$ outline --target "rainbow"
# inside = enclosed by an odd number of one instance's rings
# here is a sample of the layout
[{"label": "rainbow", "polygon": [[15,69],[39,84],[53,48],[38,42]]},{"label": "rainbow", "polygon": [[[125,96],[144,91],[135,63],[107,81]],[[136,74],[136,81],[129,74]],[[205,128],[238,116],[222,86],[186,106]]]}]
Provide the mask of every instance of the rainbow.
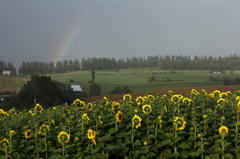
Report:
[{"label": "rainbow", "polygon": [[62,61],[66,59],[67,59],[68,54],[71,52],[78,40],[80,36],[83,31],[82,31],[84,26],[84,22],[81,23],[80,20],[70,27],[61,40],[58,47],[57,48],[52,58],[55,61]]}]

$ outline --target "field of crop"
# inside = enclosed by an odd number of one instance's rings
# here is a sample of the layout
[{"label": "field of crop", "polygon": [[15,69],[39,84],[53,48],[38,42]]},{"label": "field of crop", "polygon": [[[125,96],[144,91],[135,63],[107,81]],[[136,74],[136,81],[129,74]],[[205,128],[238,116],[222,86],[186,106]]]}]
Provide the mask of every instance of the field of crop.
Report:
[{"label": "field of crop", "polygon": [[7,112],[0,109],[0,158],[63,158],[67,159],[74,158],[137,158],[147,159],[152,158],[203,158],[205,159],[220,158],[224,159],[239,158],[240,152],[240,136],[239,132],[240,128],[240,91],[232,92],[221,92],[217,90],[210,92],[203,90],[198,91],[193,89],[186,94],[177,94],[173,91],[169,91],[165,94],[161,94],[152,95],[148,93],[144,95],[134,98],[128,94],[123,95],[122,99],[118,101],[113,101],[105,97],[99,100],[87,103],[77,99],[70,105],[65,104],[46,109],[44,110],[40,104],[36,104],[34,108],[20,112],[12,109]]},{"label": "field of crop", "polygon": [[14,91],[18,92],[20,89],[20,85],[21,87],[24,83],[24,81],[21,77],[17,76],[0,76],[0,92],[10,91]]},{"label": "field of crop", "polygon": [[[146,69],[123,69],[117,72],[115,71],[95,71],[95,82],[101,86],[102,90],[102,95],[106,95],[110,93],[112,89],[118,86],[122,86],[126,85],[134,92],[154,90],[172,89],[177,88],[185,88],[197,86],[218,86],[223,84],[221,83],[211,82],[208,80],[210,75],[221,77],[227,76],[228,77],[233,78],[240,75],[240,72],[235,71],[234,74],[230,74],[230,72],[226,71],[222,74],[213,74],[208,70],[174,70],[172,74],[170,70]],[[84,71],[80,71],[63,74],[57,74],[51,75],[52,78],[61,82],[68,84],[77,84],[81,85],[82,89],[88,93],[90,84],[88,81],[91,81],[91,71]],[[155,76],[155,81],[151,82],[149,81],[152,76]],[[69,82],[70,78],[74,80],[74,82]]]}]

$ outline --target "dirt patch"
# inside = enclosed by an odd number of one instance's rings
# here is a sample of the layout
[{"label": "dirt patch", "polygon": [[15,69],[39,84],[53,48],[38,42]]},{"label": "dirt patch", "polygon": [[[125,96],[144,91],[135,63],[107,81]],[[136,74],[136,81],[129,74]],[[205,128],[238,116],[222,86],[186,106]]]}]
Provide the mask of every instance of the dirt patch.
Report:
[{"label": "dirt patch", "polygon": [[[190,93],[192,89],[196,89],[198,91],[202,91],[200,90],[205,89],[208,93],[215,90],[220,90],[218,91],[224,92],[229,91],[233,93],[236,91],[240,91],[240,85],[232,85],[228,86],[216,86],[200,87],[182,88],[177,89],[159,90],[149,91],[139,92],[129,93],[131,94],[133,98],[137,98],[136,97],[145,95],[148,92],[150,92],[150,94],[155,95],[158,93],[160,93],[160,95],[167,94],[168,91],[171,90],[175,93],[173,94],[180,94],[185,95],[186,93]],[[80,99],[86,103],[91,102],[98,100],[104,99],[103,98],[104,96],[94,96],[92,97],[81,97]],[[121,100],[124,94],[118,94],[116,95],[107,95],[104,97],[106,97],[112,100],[112,101],[116,101]]]}]

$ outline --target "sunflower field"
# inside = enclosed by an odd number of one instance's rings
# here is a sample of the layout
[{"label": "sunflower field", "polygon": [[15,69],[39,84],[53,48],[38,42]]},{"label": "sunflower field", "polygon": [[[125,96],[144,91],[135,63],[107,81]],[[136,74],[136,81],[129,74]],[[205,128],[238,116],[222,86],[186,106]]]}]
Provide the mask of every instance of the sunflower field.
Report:
[{"label": "sunflower field", "polygon": [[55,159],[66,158],[70,159],[91,158],[102,159],[115,158],[134,159],[139,158],[143,159],[156,158],[164,159],[169,158],[202,158],[207,159],[216,158],[240,158],[240,94],[240,90],[234,93],[228,92],[221,92],[217,90],[210,92],[193,90],[185,95],[175,94],[171,91],[163,95],[158,94],[152,95],[148,93],[133,99],[130,94],[124,95],[122,100],[116,101],[112,101],[105,97],[101,100],[89,103],[85,103],[77,98],[71,105],[66,104],[44,109],[40,104],[36,104],[34,108],[20,112],[13,109],[6,112],[0,108],[0,158],[13,159],[41,158],[46,159]]}]

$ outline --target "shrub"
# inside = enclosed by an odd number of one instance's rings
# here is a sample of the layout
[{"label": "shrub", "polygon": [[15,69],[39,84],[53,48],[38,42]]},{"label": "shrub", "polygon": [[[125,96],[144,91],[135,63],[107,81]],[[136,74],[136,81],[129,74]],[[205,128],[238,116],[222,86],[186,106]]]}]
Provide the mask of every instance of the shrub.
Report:
[{"label": "shrub", "polygon": [[151,82],[154,81],[155,81],[155,77],[153,75],[150,80]]},{"label": "shrub", "polygon": [[101,88],[98,84],[94,83],[92,83],[89,88],[90,90],[90,96],[100,96],[101,94]]}]

